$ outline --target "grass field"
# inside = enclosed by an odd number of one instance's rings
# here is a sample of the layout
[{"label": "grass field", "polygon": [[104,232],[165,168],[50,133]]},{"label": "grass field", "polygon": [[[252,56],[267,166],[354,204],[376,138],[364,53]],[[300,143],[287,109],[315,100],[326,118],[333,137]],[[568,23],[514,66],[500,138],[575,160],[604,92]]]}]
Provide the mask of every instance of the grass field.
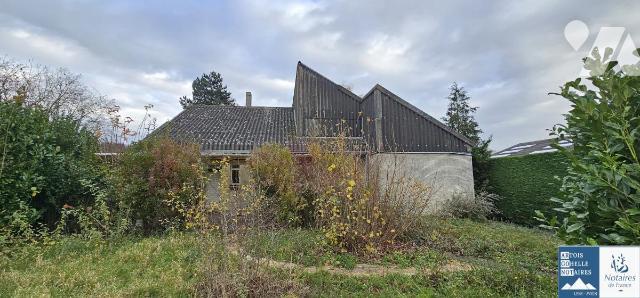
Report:
[{"label": "grass field", "polygon": [[[294,270],[269,269],[276,275],[292,279],[305,287],[304,295],[317,296],[450,296],[481,297],[494,296],[547,297],[556,295],[555,256],[559,241],[549,234],[536,230],[495,222],[480,223],[468,220],[427,219],[422,233],[412,236],[413,243],[388,254],[365,258],[354,255],[335,253],[321,243],[322,238],[320,232],[305,230],[282,230],[255,234],[242,243],[242,249],[263,257],[310,266],[328,265],[350,269],[360,262],[400,268],[418,268],[418,274],[407,276],[398,274],[362,277],[318,272],[311,273]],[[92,242],[68,237],[48,246],[31,246],[23,252],[1,259],[0,284],[0,296],[191,296],[205,274],[202,268],[205,252],[196,235],[188,233],[173,233],[160,237],[132,238],[103,242]],[[461,270],[443,271],[441,266],[453,260],[465,265]]]}]

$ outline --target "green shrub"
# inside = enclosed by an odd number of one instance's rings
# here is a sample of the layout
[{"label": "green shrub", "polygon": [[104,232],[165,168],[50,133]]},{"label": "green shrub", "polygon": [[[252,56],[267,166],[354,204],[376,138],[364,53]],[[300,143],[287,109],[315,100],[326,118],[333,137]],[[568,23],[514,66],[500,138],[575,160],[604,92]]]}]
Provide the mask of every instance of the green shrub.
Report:
[{"label": "green shrub", "polygon": [[515,223],[527,225],[535,225],[539,223],[534,218],[536,210],[541,210],[547,213],[551,213],[556,205],[549,200],[560,193],[561,182],[558,178],[564,177],[567,172],[568,160],[562,153],[556,152],[550,153],[534,154],[522,156],[495,158],[491,160],[490,169],[490,190],[501,197],[495,203],[501,218]]},{"label": "green shrub", "polygon": [[113,181],[118,202],[122,207],[129,210],[133,220],[142,220],[144,230],[148,232],[159,229],[165,224],[172,224],[174,220],[180,220],[178,211],[173,208],[177,205],[195,205],[204,199],[204,192],[206,184],[206,179],[201,161],[199,147],[193,144],[186,144],[178,143],[165,136],[158,136],[149,138],[131,146],[122,154],[115,168]]},{"label": "green shrub", "polygon": [[491,157],[492,151],[488,148],[492,140],[492,136],[485,140],[479,140],[477,144],[472,147],[472,164],[474,183],[474,188],[475,192],[486,192],[489,181],[491,162]]},{"label": "green shrub", "polygon": [[539,213],[540,219],[546,222],[548,227],[554,229],[559,237],[571,244],[577,243],[602,244],[640,244],[640,75],[640,64],[629,66],[623,66],[621,71],[615,70],[616,62],[606,62],[614,52],[608,47],[602,58],[596,48],[592,53],[594,57],[585,59],[585,67],[592,72],[586,84],[579,78],[564,85],[561,89],[560,95],[571,102],[571,110],[565,115],[566,125],[557,125],[553,131],[561,139],[569,139],[573,141],[573,150],[560,149],[570,160],[569,174],[563,182],[561,195],[553,201],[559,204],[558,210],[565,216],[562,220]]},{"label": "green shrub", "polygon": [[447,217],[456,218],[466,218],[480,220],[485,220],[493,215],[497,215],[498,213],[494,203],[501,198],[497,195],[483,190],[478,190],[472,198],[466,195],[458,194],[454,194],[450,200],[446,201],[443,207],[438,212],[440,216],[447,218]]},{"label": "green shrub", "polygon": [[269,199],[265,203],[273,206],[274,211],[279,219],[291,224],[298,225],[302,223],[304,218],[309,218],[303,214],[308,206],[304,199],[296,193],[296,176],[297,174],[296,163],[292,154],[288,148],[282,145],[276,144],[265,144],[253,151],[248,161],[251,169],[251,173],[257,184]]},{"label": "green shrub", "polygon": [[80,122],[65,118],[50,118],[47,113],[37,108],[22,106],[19,99],[14,102],[0,102],[0,205],[0,226],[5,227],[20,225],[27,227],[36,222],[43,223],[52,228],[59,219],[63,205],[80,206],[91,206],[95,199],[95,195],[88,185],[104,186],[104,172],[100,162],[95,155],[98,145],[95,135],[81,126]]}]

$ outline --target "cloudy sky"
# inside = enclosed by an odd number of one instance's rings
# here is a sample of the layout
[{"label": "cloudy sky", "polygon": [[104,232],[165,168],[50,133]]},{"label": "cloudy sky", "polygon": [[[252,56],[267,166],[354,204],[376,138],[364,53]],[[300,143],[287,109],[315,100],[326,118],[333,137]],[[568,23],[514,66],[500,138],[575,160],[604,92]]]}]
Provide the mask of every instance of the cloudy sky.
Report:
[{"label": "cloudy sky", "polygon": [[[448,88],[454,80],[463,85],[472,97],[472,104],[479,107],[477,118],[486,135],[494,135],[493,149],[501,149],[514,143],[548,137],[547,129],[559,122],[569,106],[560,98],[546,94],[580,73],[580,58],[586,55],[603,26],[625,27],[627,33],[640,44],[640,1],[392,1],[308,1],[252,0],[230,1],[49,1],[2,0],[0,8],[0,53],[16,60],[66,68],[83,76],[86,83],[104,94],[116,99],[131,116],[139,116],[145,104],[152,103],[159,121],[167,121],[181,110],[177,98],[191,93],[190,83],[198,75],[213,70],[220,72],[233,95],[239,103],[244,103],[244,91],[252,91],[254,105],[273,106],[291,106],[296,62],[300,60],[338,83],[351,86],[357,94],[365,94],[375,83],[379,83],[435,117],[440,118],[446,111]],[[589,32],[584,43],[576,50],[565,40],[565,27],[571,20],[580,20],[587,25]],[[580,41],[573,30],[570,34]]]}]

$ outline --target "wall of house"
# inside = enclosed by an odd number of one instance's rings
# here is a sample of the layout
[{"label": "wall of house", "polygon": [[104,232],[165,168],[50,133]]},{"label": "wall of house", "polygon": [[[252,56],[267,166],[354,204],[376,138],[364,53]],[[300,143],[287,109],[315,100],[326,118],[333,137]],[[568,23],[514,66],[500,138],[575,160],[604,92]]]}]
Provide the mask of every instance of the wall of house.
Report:
[{"label": "wall of house", "polygon": [[372,156],[371,163],[372,169],[378,169],[380,174],[379,176],[381,187],[385,187],[388,183],[395,181],[391,177],[402,177],[414,179],[432,187],[429,206],[427,210],[428,213],[434,213],[438,211],[448,199],[457,194],[472,198],[474,194],[472,163],[472,156],[464,154],[442,153],[380,153]]},{"label": "wall of house", "polygon": [[220,197],[219,193],[219,189],[218,187],[220,178],[218,173],[211,173],[209,177],[209,179],[207,187],[207,193],[206,191],[208,201],[217,201]]},{"label": "wall of house", "polygon": [[[219,199],[220,196],[219,191],[220,173],[211,173],[209,177],[207,188],[207,199],[211,201],[215,201]],[[239,174],[240,181],[240,185],[244,185],[250,182],[250,174],[249,167],[245,159],[235,159],[229,163],[235,163],[239,164],[240,168],[240,176]],[[228,177],[231,179],[231,169],[229,169]]]}]

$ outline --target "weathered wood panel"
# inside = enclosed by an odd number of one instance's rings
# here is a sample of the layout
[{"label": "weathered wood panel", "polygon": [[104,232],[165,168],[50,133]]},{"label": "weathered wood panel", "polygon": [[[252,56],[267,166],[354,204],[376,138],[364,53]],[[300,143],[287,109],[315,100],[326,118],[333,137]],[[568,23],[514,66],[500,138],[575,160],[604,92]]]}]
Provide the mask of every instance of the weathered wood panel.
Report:
[{"label": "weathered wood panel", "polygon": [[340,131],[347,131],[350,137],[363,137],[371,147],[378,151],[397,152],[468,152],[470,143],[467,139],[424,112],[394,94],[380,85],[376,85],[371,91],[361,98],[345,88],[335,83],[301,63],[298,63],[296,74],[293,105],[295,118],[296,136],[335,136]]},{"label": "weathered wood panel", "polygon": [[345,88],[335,83],[301,63],[298,63],[296,74],[293,103],[296,123],[296,133],[300,136],[334,136],[340,131],[346,132],[350,136],[361,136],[361,129],[358,112],[360,111],[360,98]]},{"label": "weathered wood panel", "polygon": [[382,96],[382,107],[383,111],[382,124],[382,130],[384,137],[384,151],[393,152],[468,152],[468,145],[466,141],[452,132],[445,126],[425,113],[394,95],[394,94],[380,87]]}]

